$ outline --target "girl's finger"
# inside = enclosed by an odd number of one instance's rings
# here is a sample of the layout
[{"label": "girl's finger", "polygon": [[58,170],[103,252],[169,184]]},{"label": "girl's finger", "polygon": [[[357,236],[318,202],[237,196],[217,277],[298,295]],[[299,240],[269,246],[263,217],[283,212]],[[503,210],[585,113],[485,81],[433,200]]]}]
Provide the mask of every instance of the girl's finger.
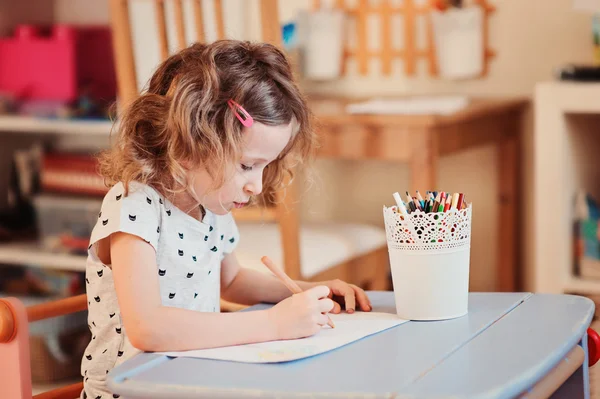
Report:
[{"label": "girl's finger", "polygon": [[332,290],[328,287],[323,285],[321,285],[312,288],[304,292],[311,297],[315,299],[319,299],[328,297],[331,291]]},{"label": "girl's finger", "polygon": [[334,301],[328,298],[324,298],[324,299],[319,300],[319,309],[320,313],[327,313],[331,311],[334,307]]},{"label": "girl's finger", "polygon": [[355,310],[355,295],[354,291],[350,285],[342,281],[338,281],[336,285],[332,286],[332,290],[335,295],[344,297],[345,304],[345,308],[347,313],[353,313]]},{"label": "girl's finger", "polygon": [[333,310],[332,308],[331,313],[338,314],[341,312],[341,306],[338,302],[334,301]]},{"label": "girl's finger", "polygon": [[350,286],[346,284],[343,288],[340,289],[340,294],[344,296],[346,312],[349,313],[354,313],[355,309],[355,294],[354,290]]},{"label": "girl's finger", "polygon": [[324,314],[321,314],[317,316],[317,324],[321,325],[319,326],[324,326],[328,324],[329,318],[328,316]]},{"label": "girl's finger", "polygon": [[356,300],[363,311],[369,311],[372,309],[371,306],[370,301],[364,290],[354,285],[350,285],[354,291],[355,293]]}]

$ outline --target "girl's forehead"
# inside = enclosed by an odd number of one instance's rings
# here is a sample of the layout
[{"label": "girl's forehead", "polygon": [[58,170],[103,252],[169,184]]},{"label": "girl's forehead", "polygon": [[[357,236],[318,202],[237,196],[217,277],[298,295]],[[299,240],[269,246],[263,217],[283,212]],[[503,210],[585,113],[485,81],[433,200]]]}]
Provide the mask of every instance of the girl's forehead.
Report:
[{"label": "girl's forehead", "polygon": [[244,151],[243,156],[246,158],[261,159],[270,162],[278,157],[290,140],[292,135],[292,124],[274,126],[270,126],[255,122],[251,127],[244,128]]}]

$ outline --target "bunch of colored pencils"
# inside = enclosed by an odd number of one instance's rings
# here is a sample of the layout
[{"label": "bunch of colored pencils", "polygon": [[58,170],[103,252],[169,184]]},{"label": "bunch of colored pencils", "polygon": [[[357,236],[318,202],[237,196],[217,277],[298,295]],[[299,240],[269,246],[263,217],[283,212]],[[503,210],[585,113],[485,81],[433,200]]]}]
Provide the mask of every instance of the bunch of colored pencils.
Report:
[{"label": "bunch of colored pencils", "polygon": [[416,191],[416,196],[411,196],[407,190],[406,195],[406,202],[404,202],[398,192],[392,193],[397,205],[397,211],[402,214],[409,214],[417,211],[418,210],[425,213],[446,212],[452,209],[464,209],[469,206],[466,201],[463,193],[453,193],[453,194],[446,192],[427,191],[424,199],[418,191]]}]

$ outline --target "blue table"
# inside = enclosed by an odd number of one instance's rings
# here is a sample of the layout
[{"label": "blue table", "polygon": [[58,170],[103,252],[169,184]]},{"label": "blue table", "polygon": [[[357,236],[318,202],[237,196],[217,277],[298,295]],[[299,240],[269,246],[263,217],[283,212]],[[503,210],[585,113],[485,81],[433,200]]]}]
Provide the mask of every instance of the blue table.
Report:
[{"label": "blue table", "polygon": [[[107,379],[110,390],[127,398],[241,398],[254,397],[423,398],[482,398],[545,397],[559,387],[554,397],[589,398],[587,331],[594,312],[594,303],[586,297],[521,293],[471,293],[469,297],[469,314],[454,320],[430,322],[409,322],[321,355],[293,362],[277,364],[249,364],[187,358],[173,358],[147,353],[136,356],[110,372]],[[396,312],[392,292],[368,292],[375,311]]]}]

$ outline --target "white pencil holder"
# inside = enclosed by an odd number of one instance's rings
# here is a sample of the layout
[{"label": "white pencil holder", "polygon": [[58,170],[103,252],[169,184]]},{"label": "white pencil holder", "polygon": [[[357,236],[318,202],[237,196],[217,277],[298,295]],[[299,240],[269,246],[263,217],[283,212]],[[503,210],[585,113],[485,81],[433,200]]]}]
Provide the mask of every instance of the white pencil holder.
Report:
[{"label": "white pencil holder", "polygon": [[302,12],[299,16],[298,24],[301,47],[302,60],[302,71],[305,78],[318,81],[337,79],[341,75],[343,59],[345,23],[345,15],[341,10],[322,9],[310,12]]},{"label": "white pencil holder", "polygon": [[480,6],[474,6],[458,9],[452,8],[444,12],[432,11],[432,18],[433,32],[440,77],[450,79],[464,79],[477,77],[482,73],[484,60],[483,27],[484,12]]},{"label": "white pencil holder", "polygon": [[444,213],[425,213],[418,210],[408,215],[403,215],[395,211],[395,207],[389,208],[383,209],[397,314],[400,318],[408,320],[441,320],[459,317],[467,314],[468,308],[471,221],[472,207],[461,210],[454,209]]}]

